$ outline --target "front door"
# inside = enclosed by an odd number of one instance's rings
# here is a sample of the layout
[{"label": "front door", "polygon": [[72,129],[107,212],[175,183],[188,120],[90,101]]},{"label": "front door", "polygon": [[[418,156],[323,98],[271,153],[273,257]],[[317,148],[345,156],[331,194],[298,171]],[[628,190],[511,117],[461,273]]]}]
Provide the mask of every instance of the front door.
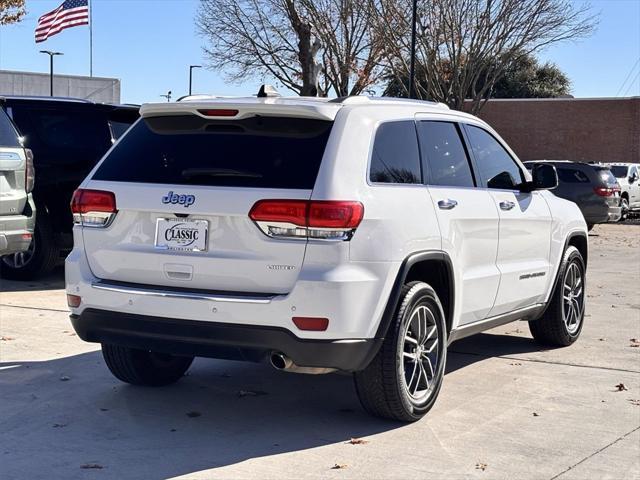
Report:
[{"label": "front door", "polygon": [[552,222],[550,210],[541,191],[528,193],[521,192],[514,187],[525,179],[523,169],[496,137],[479,126],[466,125],[465,129],[483,186],[487,189],[499,214],[499,244],[496,262],[497,267],[500,272],[500,282],[497,295],[490,316],[495,316],[535,304],[543,301],[548,283],[548,276],[552,274],[550,261],[551,227]]}]

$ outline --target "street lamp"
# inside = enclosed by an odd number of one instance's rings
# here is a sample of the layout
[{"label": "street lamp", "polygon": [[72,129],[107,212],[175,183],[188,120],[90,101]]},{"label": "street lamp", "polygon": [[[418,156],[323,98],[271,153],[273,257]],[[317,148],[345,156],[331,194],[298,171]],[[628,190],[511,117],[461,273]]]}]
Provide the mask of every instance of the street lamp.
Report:
[{"label": "street lamp", "polygon": [[45,50],[41,50],[40,53],[48,54],[50,57],[50,96],[53,96],[53,57],[57,55],[63,55],[63,53],[54,51]]},{"label": "street lamp", "polygon": [[415,67],[416,45],[416,35],[417,13],[417,0],[413,0],[412,27],[411,43],[410,62],[409,89],[409,98],[415,98]]},{"label": "street lamp", "polygon": [[193,94],[192,93],[192,72],[194,68],[202,68],[202,66],[200,65],[190,65],[189,68],[189,95]]},{"label": "street lamp", "polygon": [[166,93],[168,94],[162,94],[159,96],[166,98],[168,103],[170,100],[172,95],[172,91],[170,90]]}]

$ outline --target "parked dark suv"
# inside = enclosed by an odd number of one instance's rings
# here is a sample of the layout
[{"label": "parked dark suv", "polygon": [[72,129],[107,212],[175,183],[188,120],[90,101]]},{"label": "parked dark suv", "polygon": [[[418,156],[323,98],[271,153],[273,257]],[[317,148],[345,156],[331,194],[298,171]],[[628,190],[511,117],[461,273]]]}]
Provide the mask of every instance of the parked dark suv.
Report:
[{"label": "parked dark suv", "polygon": [[69,205],[73,192],[101,157],[138,117],[138,107],[101,104],[75,99],[43,97],[0,97],[0,107],[11,117],[24,139],[24,146],[33,152],[36,172],[36,179],[33,194],[36,207],[36,225],[32,244],[28,252],[18,259],[15,255],[3,256],[0,266],[3,277],[24,280],[33,278],[49,271],[57,265],[72,248],[72,216]]},{"label": "parked dark suv", "polygon": [[618,221],[621,217],[620,198],[620,187],[615,177],[612,173],[608,165],[577,162],[561,160],[524,161],[526,168],[530,169],[537,164],[551,164],[555,166],[558,174],[559,186],[552,192],[559,197],[567,199],[576,203],[582,212],[589,230],[596,224]]}]

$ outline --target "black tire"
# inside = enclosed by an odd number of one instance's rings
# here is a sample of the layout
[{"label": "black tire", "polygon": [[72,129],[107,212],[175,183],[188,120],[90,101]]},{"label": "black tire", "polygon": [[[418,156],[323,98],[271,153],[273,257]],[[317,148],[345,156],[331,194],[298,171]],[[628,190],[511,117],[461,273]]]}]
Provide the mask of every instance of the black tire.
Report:
[{"label": "black tire", "polygon": [[[434,405],[442,384],[446,359],[446,349],[447,334],[443,309],[436,293],[428,284],[421,282],[412,282],[403,286],[399,304],[380,351],[364,371],[355,373],[354,378],[356,390],[363,407],[367,412],[375,416],[408,422],[416,421],[423,417]],[[419,342],[412,352],[407,346],[415,345],[405,340],[405,334],[411,338],[415,336]],[[422,312],[426,321],[422,327],[416,327],[416,318]],[[415,371],[420,370],[419,365],[423,367],[413,388]],[[420,396],[410,393],[410,389],[419,394],[421,383],[424,388]],[[433,346],[433,338],[438,341],[434,351],[428,352]],[[429,381],[427,370],[429,366],[433,375]],[[425,335],[420,331],[414,332],[418,328],[425,331]],[[437,327],[434,333],[432,327]],[[417,355],[412,359],[407,357]]]},{"label": "black tire", "polygon": [[186,373],[193,361],[193,357],[181,356],[176,356],[119,346],[102,344],[102,351],[104,359],[111,373],[121,381],[135,385],[150,386],[162,386],[175,383]]},{"label": "black tire", "polygon": [[[548,307],[540,319],[529,322],[529,329],[535,340],[545,345],[556,346],[568,346],[572,344],[578,339],[584,323],[585,303],[585,290],[586,286],[585,277],[586,270],[583,258],[577,248],[569,246],[564,253],[559,272],[557,282]],[[567,282],[571,282],[569,275],[576,269],[579,274],[579,292],[567,287]]]},{"label": "black tire", "polygon": [[628,217],[629,213],[629,202],[628,198],[624,197],[622,197],[620,202],[621,212],[621,216],[619,220],[621,222],[625,221]]},{"label": "black tire", "polygon": [[0,273],[3,278],[15,280],[31,280],[43,276],[52,271],[60,259],[60,251],[55,242],[55,237],[52,230],[50,220],[47,214],[36,212],[36,223],[32,243],[28,252],[23,255],[17,254],[4,256],[0,261]]}]

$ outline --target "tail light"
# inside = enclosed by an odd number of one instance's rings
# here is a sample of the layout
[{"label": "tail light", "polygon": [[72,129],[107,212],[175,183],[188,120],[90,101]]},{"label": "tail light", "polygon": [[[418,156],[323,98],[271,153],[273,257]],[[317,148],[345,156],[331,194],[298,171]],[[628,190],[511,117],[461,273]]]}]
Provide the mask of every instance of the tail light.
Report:
[{"label": "tail light", "polygon": [[331,240],[350,240],[363,217],[364,207],[360,202],[348,201],[320,201],[298,200],[262,200],[255,203],[249,213],[250,217],[266,235],[273,237]]},{"label": "tail light", "polygon": [[615,192],[620,191],[620,187],[616,186],[612,187],[596,187],[594,188],[594,192],[598,195],[604,197],[608,197],[614,195]]},{"label": "tail light", "polygon": [[74,223],[89,227],[106,227],[112,222],[117,212],[116,205],[116,201],[114,193],[106,191],[83,189],[77,189],[73,195],[71,203],[71,208],[73,215]]},{"label": "tail light", "polygon": [[26,157],[25,182],[25,189],[28,194],[33,191],[35,179],[34,161],[33,152],[29,149],[25,149]]}]

